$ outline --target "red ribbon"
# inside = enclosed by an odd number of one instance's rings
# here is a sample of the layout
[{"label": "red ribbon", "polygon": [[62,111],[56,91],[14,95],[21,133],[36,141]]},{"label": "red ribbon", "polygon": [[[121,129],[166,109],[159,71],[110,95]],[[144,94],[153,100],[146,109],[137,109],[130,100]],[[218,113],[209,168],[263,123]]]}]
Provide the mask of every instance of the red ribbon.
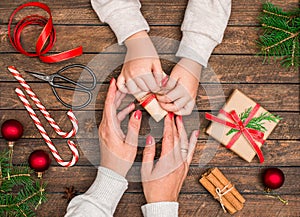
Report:
[{"label": "red ribbon", "polygon": [[254,140],[259,141],[262,145],[265,141],[263,140],[264,134],[264,133],[260,131],[246,127],[247,125],[256,113],[260,107],[260,105],[256,104],[245,121],[243,123],[237,114],[235,110],[233,110],[228,113],[222,109],[221,108],[220,113],[224,115],[232,121],[233,121],[233,123],[221,119],[208,113],[205,114],[205,117],[207,120],[214,121],[232,128],[238,130],[238,132],[234,135],[226,146],[229,150],[243,133],[244,136],[252,146],[254,150],[258,156],[260,163],[264,163],[264,158],[263,154],[261,150]]},{"label": "red ribbon", "polygon": [[140,101],[141,106],[145,108],[145,106],[147,106],[152,100],[156,98],[156,95],[151,93],[147,95],[141,100],[141,103]]},{"label": "red ribbon", "polygon": [[[45,56],[45,54],[53,47],[56,40],[56,32],[53,25],[52,17],[50,9],[47,5],[39,2],[30,2],[20,6],[16,9],[15,9],[10,17],[8,27],[8,36],[11,43],[14,48],[21,53],[27,56],[34,57],[38,56],[41,61],[48,63],[53,63],[62,61],[67,60],[73,58],[82,54],[82,46],[66,51],[57,54]],[[35,53],[29,53],[22,47],[21,42],[21,33],[25,27],[29,25],[38,25],[44,27],[37,40],[36,45]],[[48,19],[42,16],[38,15],[31,15],[25,17],[17,23],[11,36],[11,27],[13,19],[16,13],[26,7],[30,7],[31,6],[40,8],[44,10],[48,13],[49,17]]]}]

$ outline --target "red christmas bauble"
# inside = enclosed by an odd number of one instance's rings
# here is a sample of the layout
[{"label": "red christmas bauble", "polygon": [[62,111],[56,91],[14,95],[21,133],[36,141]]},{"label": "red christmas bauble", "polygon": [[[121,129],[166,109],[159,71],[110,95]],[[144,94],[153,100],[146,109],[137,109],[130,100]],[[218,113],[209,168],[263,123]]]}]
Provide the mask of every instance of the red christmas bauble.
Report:
[{"label": "red christmas bauble", "polygon": [[283,184],[285,179],[284,174],[280,169],[276,168],[267,168],[263,175],[263,182],[265,186],[269,189],[276,189],[280,188]]},{"label": "red christmas bauble", "polygon": [[8,141],[15,141],[19,139],[23,134],[23,128],[22,124],[18,121],[13,119],[8,119],[10,120],[7,120],[2,124],[1,129],[2,136]]},{"label": "red christmas bauble", "polygon": [[50,165],[51,161],[51,160],[49,156],[45,151],[41,150],[35,150],[37,151],[33,151],[30,155],[28,161],[30,167],[37,172],[42,172],[48,169]]}]

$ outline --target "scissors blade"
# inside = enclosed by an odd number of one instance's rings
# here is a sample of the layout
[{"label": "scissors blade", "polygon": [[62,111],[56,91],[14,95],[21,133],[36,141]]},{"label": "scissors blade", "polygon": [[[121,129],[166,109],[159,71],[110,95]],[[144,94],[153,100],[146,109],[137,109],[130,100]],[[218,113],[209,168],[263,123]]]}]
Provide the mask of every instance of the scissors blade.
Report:
[{"label": "scissors blade", "polygon": [[34,77],[35,77],[42,80],[47,81],[49,82],[51,79],[51,77],[47,75],[39,73],[28,71],[24,71],[27,73]]}]

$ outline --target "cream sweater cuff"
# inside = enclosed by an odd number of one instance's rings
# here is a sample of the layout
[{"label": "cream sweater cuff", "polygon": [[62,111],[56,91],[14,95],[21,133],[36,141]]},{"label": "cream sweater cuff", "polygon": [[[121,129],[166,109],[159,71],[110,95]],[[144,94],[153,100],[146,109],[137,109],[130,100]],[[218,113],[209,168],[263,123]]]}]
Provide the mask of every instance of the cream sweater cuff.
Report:
[{"label": "cream sweater cuff", "polygon": [[90,187],[86,193],[84,195],[88,197],[92,197],[94,202],[98,202],[96,201],[102,202],[107,201],[107,205],[111,210],[112,214],[114,212],[117,206],[117,205],[123,194],[126,190],[128,186],[128,182],[127,181],[124,177],[109,169],[104,167],[99,167],[98,170],[97,176],[94,182]]},{"label": "cream sweater cuff", "polygon": [[107,23],[116,35],[119,44],[123,44],[124,41],[130,36],[140,31],[145,30],[148,32],[150,28],[147,22],[143,16],[140,10],[141,5],[140,5],[139,1],[134,0],[120,1],[116,0],[112,1],[98,0],[91,0],[92,6],[96,12],[101,21]]},{"label": "cream sweater cuff", "polygon": [[178,217],[178,210],[179,206],[178,202],[156,202],[158,203],[153,203],[147,204],[141,207],[144,217]]},{"label": "cream sweater cuff", "polygon": [[214,48],[218,45],[218,42],[205,35],[198,33],[187,31],[183,31],[183,35],[177,52],[176,55],[178,57],[182,57],[190,59],[195,61],[199,63],[205,67],[207,67],[208,61]]},{"label": "cream sweater cuff", "polygon": [[148,32],[150,29],[147,23],[142,14],[138,8],[129,8],[126,10],[122,10],[118,11],[107,18],[106,22],[107,22],[115,34],[120,45],[130,36],[138,32],[145,30]]}]

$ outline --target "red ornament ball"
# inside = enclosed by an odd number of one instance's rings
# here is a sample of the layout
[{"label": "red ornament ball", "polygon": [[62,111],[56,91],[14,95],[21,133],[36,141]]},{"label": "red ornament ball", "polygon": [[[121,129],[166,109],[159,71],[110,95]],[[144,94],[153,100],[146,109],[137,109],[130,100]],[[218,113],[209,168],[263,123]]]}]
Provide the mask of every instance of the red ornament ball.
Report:
[{"label": "red ornament ball", "polygon": [[265,186],[269,189],[277,189],[281,187],[283,185],[285,178],[284,174],[280,169],[276,168],[267,168],[263,175],[263,182]]},{"label": "red ornament ball", "polygon": [[30,167],[37,172],[42,172],[48,169],[50,165],[51,161],[51,160],[49,156],[45,151],[41,150],[35,150],[37,151],[33,151],[30,155],[28,161]]},{"label": "red ornament ball", "polygon": [[10,120],[7,120],[2,124],[1,129],[2,136],[8,141],[15,141],[19,139],[23,134],[23,128],[22,124],[18,121],[13,119],[8,119]]}]

